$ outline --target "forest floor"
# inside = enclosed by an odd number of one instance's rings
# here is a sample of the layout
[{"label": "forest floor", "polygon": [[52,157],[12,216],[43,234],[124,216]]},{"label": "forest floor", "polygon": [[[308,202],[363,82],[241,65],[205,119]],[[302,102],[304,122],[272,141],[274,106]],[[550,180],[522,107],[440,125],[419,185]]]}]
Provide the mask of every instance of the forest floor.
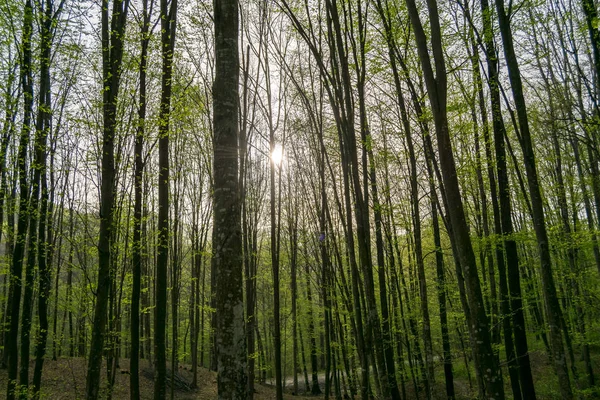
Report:
[{"label": "forest floor", "polygon": [[[82,358],[61,358],[56,361],[48,360],[44,361],[44,368],[42,384],[42,399],[53,400],[76,400],[85,398],[85,387],[87,367],[87,361]],[[216,373],[203,368],[198,368],[198,388],[193,390],[185,390],[175,389],[174,398],[180,400],[190,400],[217,399],[217,388]],[[130,398],[129,387],[129,359],[121,359],[114,383],[112,400],[126,400]],[[153,399],[153,378],[154,372],[152,367],[146,360],[141,360],[140,371],[140,390],[142,399]],[[259,400],[276,399],[274,387],[256,384],[255,391],[255,399]],[[4,399],[7,381],[7,370],[3,368],[0,372],[0,399]],[[187,383],[192,384],[192,372],[183,364],[178,372],[179,376],[184,379]],[[304,400],[309,399],[313,400],[317,397],[292,396],[291,393],[286,393],[283,398],[288,399]],[[34,361],[30,366],[31,376],[33,373]],[[104,368],[103,374],[107,373]]]},{"label": "forest floor", "polygon": [[[76,400],[85,398],[85,384],[87,368],[86,360],[82,358],[61,358],[56,361],[45,360],[42,387],[42,399],[57,400]],[[556,379],[548,359],[543,353],[536,351],[530,353],[537,394],[539,399],[550,400],[560,399]],[[198,368],[198,388],[193,390],[175,389],[174,398],[180,400],[190,400],[217,399],[216,373],[203,368]],[[463,400],[476,398],[476,388],[475,377],[471,374],[471,385],[469,385],[469,376],[458,358],[454,365],[456,398]],[[116,374],[112,400],[129,400],[129,359],[122,359]],[[145,360],[141,360],[140,371],[140,387],[142,399],[153,399],[153,367]],[[255,387],[256,392],[254,398],[258,400],[276,399],[273,385],[261,385],[257,383]],[[323,398],[323,396],[292,396],[291,377],[287,377],[284,399],[311,400]],[[434,390],[434,399],[445,399],[443,375],[436,376],[436,384]],[[178,372],[180,380],[192,384],[192,373],[188,365],[182,364]],[[0,369],[0,399],[5,398],[7,375],[6,369]],[[578,395],[582,398],[592,398],[600,393],[596,390],[579,391]],[[409,383],[406,388],[408,398],[418,398],[423,396],[416,396]],[[507,398],[510,398],[510,388],[506,369],[504,373]],[[303,374],[299,374],[300,387],[304,387]],[[34,361],[30,366],[30,373],[33,374]],[[324,380],[324,376],[320,373],[319,381]]]}]

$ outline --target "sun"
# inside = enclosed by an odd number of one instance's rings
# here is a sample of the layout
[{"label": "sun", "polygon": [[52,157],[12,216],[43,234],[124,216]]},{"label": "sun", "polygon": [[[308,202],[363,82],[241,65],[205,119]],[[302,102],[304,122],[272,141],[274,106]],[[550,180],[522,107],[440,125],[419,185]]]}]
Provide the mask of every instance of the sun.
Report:
[{"label": "sun", "polygon": [[278,167],[281,163],[283,159],[283,149],[281,145],[280,144],[276,144],[273,149],[271,153],[271,159],[273,163]]}]

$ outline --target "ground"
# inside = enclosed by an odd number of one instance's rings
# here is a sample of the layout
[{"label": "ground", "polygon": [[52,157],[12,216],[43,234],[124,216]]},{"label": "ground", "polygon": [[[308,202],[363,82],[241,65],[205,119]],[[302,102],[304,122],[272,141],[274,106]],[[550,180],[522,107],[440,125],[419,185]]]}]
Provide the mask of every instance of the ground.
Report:
[{"label": "ground", "polygon": [[[55,400],[76,400],[85,398],[86,359],[81,358],[62,358],[55,361],[45,360],[42,387],[42,399]],[[174,398],[180,400],[208,400],[217,398],[217,392],[216,373],[200,367],[198,373],[198,389],[191,391],[175,390]],[[112,399],[114,400],[129,399],[129,377],[128,372],[129,360],[121,360],[117,374]],[[142,399],[153,399],[153,383],[152,379],[153,373],[152,367],[146,361],[142,359],[140,374],[140,390]],[[273,387],[256,384],[255,400],[268,400],[277,398]],[[4,368],[0,373],[0,399],[5,398],[7,372]],[[184,364],[178,373],[188,382],[192,382],[192,374]],[[306,400],[306,399],[315,400],[316,397],[293,396],[286,393],[283,398],[287,399]],[[30,368],[31,375],[33,373],[33,361]]]},{"label": "ground", "polygon": [[[83,399],[85,394],[86,360],[82,358],[62,358],[56,361],[45,360],[42,388],[42,398],[52,400],[74,400]],[[532,351],[531,356],[533,372],[538,399],[547,400],[560,400],[556,379],[550,362],[542,352]],[[216,373],[200,367],[198,373],[198,388],[192,391],[174,390],[174,400],[208,400],[217,398]],[[476,399],[476,386],[475,377],[471,373],[471,388],[464,366],[458,357],[454,364],[456,395],[459,400]],[[129,400],[129,360],[125,359],[120,362],[112,397],[113,400]],[[140,387],[142,399],[153,399],[153,367],[145,360],[141,360]],[[585,399],[597,398],[600,394],[599,388],[585,389],[584,377],[580,376],[579,388],[575,387],[578,397]],[[256,384],[256,392],[254,398],[258,400],[268,400],[276,398],[273,386]],[[445,399],[445,393],[442,368],[438,366],[433,399]],[[322,399],[324,396],[292,396],[291,391],[291,378],[288,378],[284,400],[311,400]],[[193,377],[188,364],[183,364],[177,373],[186,382],[191,383]],[[0,399],[5,398],[7,374],[6,369],[0,369]],[[507,371],[504,370],[506,397],[511,398]],[[417,398],[409,380],[406,389],[408,398]],[[33,374],[33,361],[30,367],[30,373]],[[584,371],[579,361],[578,370]],[[600,360],[596,360],[595,367],[600,364]],[[303,386],[302,373],[299,378]],[[424,397],[423,392],[419,397]]]}]

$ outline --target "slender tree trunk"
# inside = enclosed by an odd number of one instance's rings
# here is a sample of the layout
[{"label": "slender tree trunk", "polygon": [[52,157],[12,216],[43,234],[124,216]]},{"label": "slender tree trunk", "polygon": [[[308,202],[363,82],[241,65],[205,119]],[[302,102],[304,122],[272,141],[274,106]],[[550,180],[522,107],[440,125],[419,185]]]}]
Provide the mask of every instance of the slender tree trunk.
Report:
[{"label": "slender tree trunk", "polygon": [[[536,395],[530,365],[520,280],[519,260],[516,243],[511,237],[513,232],[511,199],[505,145],[506,132],[501,111],[500,87],[497,56],[491,28],[491,16],[487,0],[482,0],[481,7],[483,15],[484,35],[484,40],[487,53],[488,79],[490,92],[492,115],[492,122],[494,137],[495,159],[498,182],[498,196],[499,210],[494,206],[495,219],[499,213],[500,227],[496,221],[496,234],[503,234],[503,242],[508,280],[510,304],[509,308],[512,316],[512,321],[520,387],[523,398],[528,399],[535,399]],[[492,159],[491,150],[487,150],[489,141],[485,135],[488,130],[484,130],[484,140],[486,144],[486,156],[488,160],[488,172],[491,184],[493,184],[492,193],[496,192],[495,183],[492,179],[493,173],[491,169]],[[480,102],[483,113],[483,94],[480,90]],[[504,258],[499,256],[498,263]]]},{"label": "slender tree trunk", "polygon": [[[29,233],[28,254],[25,275],[25,283],[23,301],[23,309],[21,325],[20,372],[19,383],[21,387],[20,398],[27,398],[29,387],[29,368],[31,337],[31,325],[33,316],[35,275],[36,262],[39,264],[41,282],[40,295],[44,297],[40,306],[40,311],[45,314],[40,316],[40,325],[46,324],[45,330],[47,331],[47,303],[44,299],[49,289],[47,285],[48,274],[46,258],[46,233],[47,203],[48,197],[46,179],[46,147],[50,118],[50,64],[52,9],[51,5],[45,4],[44,16],[42,25],[41,66],[38,106],[35,129],[34,149],[33,178],[31,185],[31,194],[29,202]],[[38,375],[41,382],[41,367]]]},{"label": "slender tree trunk", "polygon": [[116,127],[116,110],[118,94],[120,83],[120,75],[123,51],[123,40],[129,5],[129,0],[114,0],[111,19],[109,24],[109,0],[102,0],[102,40],[103,84],[103,114],[102,159],[100,201],[100,226],[98,244],[98,262],[99,266],[92,334],[86,382],[86,399],[91,400],[96,400],[99,395],[102,358],[107,320],[107,313],[111,280],[111,238],[113,234],[113,217],[115,178],[115,166],[114,147]]},{"label": "slender tree trunk", "polygon": [[496,0],[496,8],[512,90],[516,108],[521,136],[521,144],[527,176],[533,216],[534,228],[537,238],[541,267],[541,274],[542,286],[548,319],[552,357],[558,378],[561,395],[565,400],[572,399],[573,397],[564,350],[563,336],[561,331],[564,324],[562,312],[558,299],[552,271],[552,267],[542,199],[538,178],[534,151],[529,126],[526,103],[523,94],[523,90],[518,61],[514,50],[512,33],[509,18],[505,11],[504,0]]},{"label": "slender tree trunk", "polygon": [[310,281],[310,271],[307,263],[305,266],[306,292],[307,299],[307,303],[308,332],[310,345],[311,365],[312,376],[310,393],[314,395],[320,395],[321,391],[318,380],[318,364],[317,349],[314,323],[313,316],[312,291]]},{"label": "slender tree trunk", "polygon": [[[519,367],[515,352],[513,337],[512,312],[507,281],[507,268],[502,243],[493,243],[492,246],[486,245],[486,250],[495,249],[498,271],[498,280],[500,315],[498,319],[498,296],[496,292],[496,284],[493,257],[490,250],[489,260],[492,320],[492,325],[497,327],[493,332],[492,338],[494,343],[500,344],[501,339],[500,332],[502,328],[509,376],[514,399],[518,400],[522,398],[519,376]],[[485,104],[481,74],[479,68],[479,57],[472,29],[469,29],[469,36],[471,47],[470,57],[474,83],[474,97],[478,98],[482,121],[484,144],[488,165],[488,175],[492,205],[495,234],[502,237],[501,218],[495,177],[493,169],[494,160],[492,159],[489,141],[489,127]],[[477,179],[482,205],[482,221],[485,238],[489,237],[487,202],[481,169],[479,132],[477,115],[475,109],[475,99],[473,99],[472,112],[475,129],[475,146],[477,167]],[[490,91],[496,90],[497,80],[497,66],[491,60],[489,81],[491,87]],[[470,19],[470,11],[465,5],[465,12]],[[509,183],[502,180],[499,185],[504,187]],[[486,42],[489,48],[493,48],[493,42]],[[505,159],[496,163],[498,165],[503,165]],[[490,20],[484,15],[484,24]],[[493,98],[497,97],[499,93],[491,93]],[[501,106],[494,104],[495,109]],[[489,36],[491,31],[484,34]],[[495,122],[495,128],[499,122]],[[502,117],[499,115],[492,118]]]},{"label": "slender tree trunk", "polygon": [[[275,182],[276,178],[276,174],[280,177],[281,171],[279,166],[275,165],[275,161],[271,159],[270,166],[270,236],[271,244],[270,248],[273,285],[273,341],[275,364],[275,378],[276,396],[277,400],[283,399],[282,376],[281,349],[282,345],[281,340],[280,311],[279,262],[279,213],[278,209],[279,197]],[[269,106],[268,114],[269,112],[270,150],[270,154],[273,154],[276,146],[270,106],[270,100],[268,100]],[[268,88],[271,85],[267,83]],[[271,90],[267,89],[268,93]]]},{"label": "slender tree trunk", "polygon": [[143,240],[141,235],[143,176],[144,169],[143,154],[146,112],[146,70],[148,58],[149,32],[150,14],[148,8],[148,0],[142,0],[141,50],[139,72],[140,87],[138,113],[138,123],[135,140],[134,203],[132,257],[132,286],[131,309],[131,323],[130,388],[130,400],[139,400],[140,396],[139,362],[140,356],[140,316],[141,270],[143,247]]},{"label": "slender tree trunk", "polygon": [[[67,272],[67,283],[65,303],[68,309],[69,325],[69,357],[74,357],[74,353],[75,339],[73,335],[73,313],[71,309],[72,283],[73,270],[74,242],[74,210],[73,197],[69,202],[69,231],[68,235],[70,243],[69,253],[66,264]],[[57,354],[62,346],[64,319],[61,325],[61,335],[58,334],[58,306],[59,292],[58,292],[60,276],[61,256],[62,240],[59,240],[58,248],[59,250],[55,281],[55,294],[53,318],[53,361],[57,361]],[[64,214],[64,208],[62,205],[61,208]],[[68,175],[64,178],[68,181]]]},{"label": "slender tree trunk", "polygon": [[[255,368],[256,362],[255,347],[255,320],[256,300],[255,287],[256,273],[255,262],[257,250],[254,245],[255,241],[255,226],[251,223],[253,207],[248,200],[246,184],[250,179],[249,169],[247,165],[248,153],[249,127],[248,83],[250,70],[250,46],[247,46],[246,56],[247,55],[243,79],[243,89],[242,124],[240,132],[239,177],[239,184],[242,201],[242,228],[245,283],[246,331],[246,341],[248,358],[247,371],[247,399],[254,399]],[[261,73],[259,68],[257,74]]]},{"label": "slender tree trunk", "polygon": [[432,180],[429,187],[432,194],[431,208],[432,212],[431,214],[435,249],[438,298],[439,306],[443,353],[443,359],[447,398],[450,400],[455,398],[454,378],[453,374],[452,357],[447,316],[446,283],[444,268],[443,252],[442,250],[439,223],[436,203],[433,199],[435,189]]},{"label": "slender tree trunk", "polygon": [[[151,278],[152,274],[152,270],[150,266],[148,249],[151,247],[148,232],[148,223],[149,213],[147,201],[143,201],[142,210],[141,237],[143,247],[146,251],[142,255],[141,262],[142,284],[145,288],[141,295],[141,305],[143,310],[149,310],[152,304],[150,300],[152,292]],[[153,347],[151,326],[152,326],[151,316],[152,312],[146,311],[142,314],[143,319],[142,322],[146,336],[143,344],[145,348],[145,358],[152,364],[154,360],[152,350]],[[144,199],[144,193],[148,193],[148,178],[144,178],[144,185],[142,193],[142,199]]]},{"label": "slender tree trunk", "polygon": [[194,206],[192,213],[192,230],[191,239],[192,243],[191,272],[191,285],[189,318],[190,330],[190,348],[192,368],[192,388],[197,388],[198,356],[198,348],[197,311],[200,306],[198,303],[198,288],[200,284],[198,262],[201,256],[199,249],[199,226],[198,221],[199,207]]},{"label": "slender tree trunk", "polygon": [[23,24],[21,56],[21,83],[23,90],[24,112],[18,151],[18,159],[17,164],[19,179],[19,189],[20,189],[18,222],[11,267],[11,273],[10,298],[11,302],[9,320],[10,326],[9,335],[6,342],[8,361],[8,372],[7,399],[13,400],[17,394],[18,346],[19,319],[22,284],[22,270],[29,217],[28,213],[29,191],[27,176],[27,149],[30,135],[33,104],[32,56],[31,52],[33,24],[33,9],[31,0],[26,0],[23,19]]},{"label": "slender tree trunk", "polygon": [[571,146],[572,147],[580,185],[580,190],[582,194],[588,227],[593,247],[594,258],[599,275],[600,273],[600,249],[597,236],[595,232],[595,228],[590,198],[587,186],[585,182],[585,177],[580,152],[578,139],[575,138],[570,140]]},{"label": "slender tree trunk", "polygon": [[[46,350],[48,331],[48,307],[51,283],[51,270],[50,265],[52,261],[50,248],[52,241],[51,233],[52,215],[49,211],[49,194],[47,184],[47,171],[46,164],[47,156],[46,141],[51,128],[51,92],[50,69],[51,51],[53,35],[51,30],[56,17],[51,0],[46,0],[43,10],[42,28],[40,95],[36,128],[40,141],[36,147],[38,162],[36,166],[40,171],[41,194],[39,216],[38,249],[37,259],[39,271],[39,281],[38,306],[39,324],[37,342],[35,353],[36,357],[33,380],[33,392],[35,398],[39,398],[43,366]],[[63,7],[61,2],[58,11]]]},{"label": "slender tree trunk", "polygon": [[298,292],[297,287],[297,259],[298,247],[297,245],[298,237],[296,220],[290,222],[290,249],[291,289],[291,306],[292,328],[292,346],[293,358],[292,363],[293,385],[293,392],[296,396],[298,393],[298,372],[299,368],[298,351],[298,340],[297,336],[298,324],[297,301]]},{"label": "slender tree trunk", "polygon": [[465,280],[470,319],[468,323],[471,333],[473,351],[479,361],[479,366],[485,387],[480,387],[480,391],[491,398],[502,398],[504,394],[502,375],[492,348],[489,327],[489,319],[486,315],[475,258],[463,207],[449,132],[447,113],[447,81],[439,18],[436,0],[427,0],[430,22],[432,51],[435,67],[435,75],[430,59],[426,36],[414,0],[406,0],[409,16],[414,30],[419,54],[434,118],[440,162],[447,201],[453,206],[448,209],[457,254]]},{"label": "slender tree trunk", "polygon": [[167,281],[167,276],[169,249],[169,209],[170,205],[169,192],[170,181],[169,150],[170,123],[172,80],[172,67],[174,50],[177,4],[177,0],[171,0],[169,8],[168,0],[161,0],[161,37],[162,59],[162,74],[159,135],[158,143],[159,148],[158,201],[158,235],[156,273],[156,302],[154,326],[154,343],[156,362],[156,370],[154,386],[154,400],[163,400],[166,395],[166,353]]},{"label": "slender tree trunk", "polygon": [[598,15],[597,7],[593,0],[581,0],[582,7],[586,18],[586,24],[589,35],[592,48],[595,73],[594,86],[594,94],[596,97],[596,102],[600,96],[600,32],[597,27]]},{"label": "slender tree trunk", "polygon": [[[12,67],[6,80],[5,94],[4,98],[5,112],[5,116],[2,129],[2,135],[0,151],[0,227],[0,239],[3,233],[5,211],[8,228],[5,241],[5,255],[12,255],[12,243],[14,223],[11,225],[10,221],[14,221],[14,213],[10,199],[11,194],[8,187],[7,176],[7,170],[10,166],[8,158],[8,148],[14,133],[15,125],[16,111],[18,99],[14,92],[16,76],[16,62],[14,67]],[[7,327],[10,318],[9,314],[11,305],[11,275],[9,271],[3,282],[3,296],[7,302],[0,305],[3,312],[0,328],[0,345],[3,348],[0,361],[0,368],[7,368],[7,359],[8,353],[6,345],[8,338],[9,330]],[[8,295],[5,293],[8,287]]]}]

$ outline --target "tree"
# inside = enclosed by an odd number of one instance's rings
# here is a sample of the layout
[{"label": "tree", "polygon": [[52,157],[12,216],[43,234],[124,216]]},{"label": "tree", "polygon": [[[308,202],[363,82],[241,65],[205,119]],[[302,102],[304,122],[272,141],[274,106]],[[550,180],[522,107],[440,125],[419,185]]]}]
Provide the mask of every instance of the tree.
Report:
[{"label": "tree", "polygon": [[131,301],[131,345],[130,368],[130,400],[138,400],[140,396],[139,385],[140,326],[140,300],[141,286],[143,241],[141,233],[142,229],[142,200],[144,167],[143,152],[147,106],[146,91],[146,72],[148,57],[148,49],[150,38],[150,18],[154,2],[150,1],[150,8],[147,0],[143,0],[142,6],[141,39],[141,49],[139,71],[140,91],[139,95],[138,124],[135,143],[134,202],[132,256],[133,269],[132,267],[133,279]]},{"label": "tree", "polygon": [[29,189],[27,175],[27,150],[31,126],[31,122],[33,111],[33,100],[32,53],[33,9],[31,0],[26,0],[24,7],[22,38],[20,53],[20,79],[22,88],[24,109],[23,120],[19,142],[17,166],[18,164],[19,188],[20,192],[17,231],[13,252],[10,276],[11,281],[9,298],[11,302],[9,318],[10,326],[9,335],[6,343],[8,363],[8,374],[7,399],[11,400],[15,398],[17,385],[18,353],[18,345],[17,341],[19,328],[19,318],[22,284],[22,271],[28,223]]},{"label": "tree", "polygon": [[50,293],[52,253],[50,247],[52,243],[52,206],[49,202],[49,192],[47,182],[48,177],[47,168],[47,138],[51,130],[51,79],[50,74],[51,52],[56,22],[62,10],[65,1],[63,0],[55,8],[52,0],[46,0],[44,4],[39,3],[40,9],[43,13],[41,20],[41,43],[40,90],[36,128],[37,142],[35,146],[36,152],[36,181],[39,173],[40,197],[39,221],[37,258],[40,284],[38,299],[39,326],[37,343],[35,352],[36,358],[33,381],[33,391],[35,398],[39,396],[49,326],[48,319],[48,306]]},{"label": "tree", "polygon": [[246,355],[244,325],[241,225],[241,204],[238,175],[238,91],[239,69],[238,41],[239,21],[237,0],[222,0],[214,2],[215,52],[215,74],[213,88],[213,174],[214,184],[213,259],[213,270],[216,274],[216,348],[218,364],[218,391],[219,399],[244,398],[246,390]]},{"label": "tree", "polygon": [[533,148],[526,105],[523,93],[523,88],[518,61],[515,54],[509,17],[506,12],[503,0],[496,0],[496,7],[500,30],[504,47],[504,52],[516,108],[520,133],[520,142],[523,153],[531,202],[533,222],[537,240],[541,267],[540,272],[549,326],[552,357],[558,378],[561,395],[565,400],[573,397],[563,344],[563,328],[565,323],[563,319],[562,310],[559,302],[552,272],[552,266],[542,198],[538,177],[535,155]]},{"label": "tree", "polygon": [[120,85],[120,78],[123,53],[123,43],[129,5],[129,0],[114,0],[109,22],[109,0],[102,0],[102,67],[103,89],[102,95],[103,113],[102,157],[100,201],[100,226],[98,242],[98,279],[96,291],[96,302],[94,312],[94,319],[86,382],[86,399],[91,400],[96,400],[99,396],[102,355],[106,330],[109,293],[111,282],[111,237],[113,233],[113,223],[115,180],[115,160],[114,151],[116,119],[116,106]]},{"label": "tree", "polygon": [[158,203],[158,233],[156,273],[156,305],[154,329],[156,364],[156,373],[154,389],[154,398],[158,400],[166,398],[166,325],[167,303],[167,276],[169,245],[169,125],[171,102],[173,57],[174,51],[177,5],[177,0],[171,0],[170,7],[168,0],[161,0],[161,33],[162,67],[161,96],[159,119],[159,135],[158,144],[159,148]]},{"label": "tree", "polygon": [[414,32],[425,81],[433,115],[438,145],[438,152],[447,201],[452,206],[447,210],[452,228],[457,255],[462,271],[457,271],[457,275],[464,273],[469,310],[470,318],[467,322],[471,333],[471,342],[478,371],[482,375],[484,387],[480,388],[480,392],[491,398],[504,397],[501,371],[492,348],[489,330],[489,319],[485,311],[475,257],[464,212],[457,176],[456,167],[450,139],[447,115],[447,80],[437,2],[433,0],[427,0],[427,7],[430,19],[431,37],[431,50],[433,54],[434,65],[431,64],[427,40],[414,0],[406,0],[409,15]]}]

